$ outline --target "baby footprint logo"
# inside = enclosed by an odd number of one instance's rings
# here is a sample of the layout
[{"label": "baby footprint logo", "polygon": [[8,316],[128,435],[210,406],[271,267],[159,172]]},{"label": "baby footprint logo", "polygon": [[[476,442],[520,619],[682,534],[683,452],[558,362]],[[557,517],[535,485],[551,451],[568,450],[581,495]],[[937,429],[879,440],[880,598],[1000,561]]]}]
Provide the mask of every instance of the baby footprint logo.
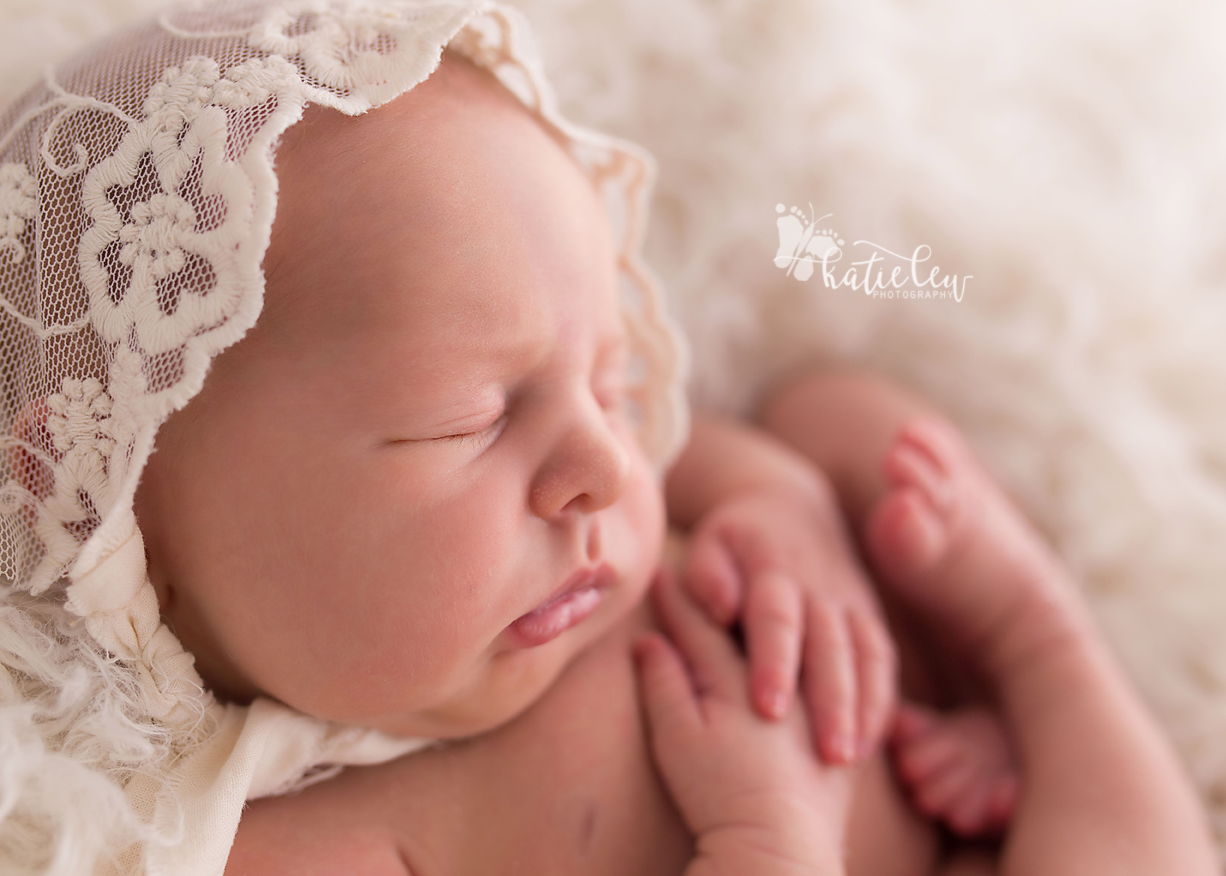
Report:
[{"label": "baby footprint logo", "polygon": [[786,273],[801,281],[807,281],[813,274],[814,264],[841,253],[840,246],[844,243],[833,230],[818,229],[818,224],[833,214],[827,214],[815,220],[811,203],[808,217],[795,206],[789,210],[780,202],[776,207],[779,238],[779,246],[774,262],[777,267],[787,269]]}]

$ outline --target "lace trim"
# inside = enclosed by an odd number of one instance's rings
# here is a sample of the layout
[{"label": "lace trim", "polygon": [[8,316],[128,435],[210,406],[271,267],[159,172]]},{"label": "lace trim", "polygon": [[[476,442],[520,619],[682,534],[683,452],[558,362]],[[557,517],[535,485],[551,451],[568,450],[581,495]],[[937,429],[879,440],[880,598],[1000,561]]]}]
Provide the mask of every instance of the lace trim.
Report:
[{"label": "lace trim", "polygon": [[0,163],[0,250],[9,249],[13,263],[24,261],[27,249],[21,239],[26,229],[26,223],[35,219],[37,214],[36,183],[26,166],[21,163]]}]

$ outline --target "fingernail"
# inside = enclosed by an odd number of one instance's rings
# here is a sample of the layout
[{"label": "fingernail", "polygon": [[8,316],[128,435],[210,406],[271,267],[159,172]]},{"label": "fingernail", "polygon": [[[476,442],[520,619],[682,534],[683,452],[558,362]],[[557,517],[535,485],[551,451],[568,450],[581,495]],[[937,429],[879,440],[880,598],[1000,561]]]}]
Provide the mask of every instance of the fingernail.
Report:
[{"label": "fingernail", "polygon": [[853,741],[849,738],[844,738],[841,752],[843,761],[847,763],[854,762],[856,755],[856,747]]},{"label": "fingernail", "polygon": [[760,699],[763,710],[765,713],[776,720],[781,719],[786,715],[788,703],[786,694],[782,691],[777,689],[769,689],[762,694]]},{"label": "fingernail", "polygon": [[834,738],[831,745],[831,750],[832,758],[836,763],[848,764],[853,761],[855,754],[855,745],[847,735],[841,734]]}]

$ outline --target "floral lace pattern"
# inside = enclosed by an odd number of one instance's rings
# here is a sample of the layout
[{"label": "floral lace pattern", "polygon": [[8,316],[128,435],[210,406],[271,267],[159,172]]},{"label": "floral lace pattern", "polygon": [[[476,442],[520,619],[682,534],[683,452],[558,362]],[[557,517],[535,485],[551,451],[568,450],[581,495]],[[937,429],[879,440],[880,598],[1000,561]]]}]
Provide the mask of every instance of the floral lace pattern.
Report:
[{"label": "floral lace pattern", "polygon": [[287,89],[297,80],[298,70],[281,56],[274,55],[267,58],[253,58],[228,70],[214,85],[214,100],[220,105],[236,109],[245,109],[265,103],[274,95]]},{"label": "floral lace pattern", "polygon": [[[207,326],[223,326],[234,311],[241,289],[233,262],[217,255],[241,248],[249,226],[255,190],[234,160],[227,160],[228,126],[224,108],[212,105],[220,72],[214,59],[192,56],[184,65],[168,68],[143,101],[146,118],[130,127],[115,152],[90,170],[83,183],[83,204],[93,223],[80,242],[80,275],[90,294],[90,316],[96,331],[108,344],[135,342],[135,347],[151,357],[180,349]],[[116,203],[115,189],[156,187],[153,194],[122,211]],[[168,283],[188,267],[190,253],[207,272]],[[201,188],[197,201],[212,215],[203,215],[185,198],[189,185]],[[239,95],[257,88],[230,80]],[[110,250],[119,244],[117,259]]]},{"label": "floral lace pattern", "polygon": [[146,201],[135,204],[130,211],[131,221],[120,229],[119,238],[124,244],[119,257],[122,263],[136,269],[139,280],[134,279],[133,285],[149,286],[149,278],[160,280],[183,269],[186,263],[183,245],[196,226],[196,213],[191,204],[176,195],[157,194]]},{"label": "floral lace pattern", "polygon": [[330,88],[348,91],[371,79],[371,73],[377,74],[386,54],[399,42],[397,31],[404,31],[404,21],[386,6],[375,3],[348,2],[341,5],[322,2],[295,3],[273,10],[249,34],[250,46],[274,55],[299,58],[307,75]]},{"label": "floral lace pattern", "polygon": [[54,466],[54,486],[51,494],[42,503],[36,528],[43,538],[48,551],[33,576],[36,583],[31,589],[35,594],[50,585],[62,573],[85,539],[93,532],[100,520],[100,509],[109,507],[108,461],[115,448],[114,424],[111,416],[113,403],[100,381],[94,378],[65,378],[62,392],[48,396],[46,403],[48,410],[46,425],[57,460]]},{"label": "floral lace pattern", "polygon": [[37,216],[36,182],[23,163],[5,163],[0,165],[0,250],[9,249],[13,262],[20,262],[25,258],[26,250],[20,239],[26,229],[26,223]]}]

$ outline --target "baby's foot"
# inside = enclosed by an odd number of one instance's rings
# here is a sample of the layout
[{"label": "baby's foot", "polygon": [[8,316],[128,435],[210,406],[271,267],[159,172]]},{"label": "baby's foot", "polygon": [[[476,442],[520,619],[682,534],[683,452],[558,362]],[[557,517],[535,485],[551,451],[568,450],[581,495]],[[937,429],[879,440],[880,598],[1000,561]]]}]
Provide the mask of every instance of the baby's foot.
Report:
[{"label": "baby's foot", "polygon": [[952,832],[969,839],[998,836],[1008,824],[1016,804],[1019,785],[1016,766],[1000,721],[990,710],[980,707],[969,707],[944,715],[923,707],[903,703],[899,708],[891,739],[895,771],[920,813],[943,822]]},{"label": "baby's foot", "polygon": [[953,427],[934,417],[920,417],[904,425],[885,458],[885,476],[891,487],[869,515],[864,533],[868,555],[884,585],[934,621],[949,643],[994,682],[1034,644],[1067,625],[1074,614],[1072,592],[1055,557],[973,458],[970,450]]}]

